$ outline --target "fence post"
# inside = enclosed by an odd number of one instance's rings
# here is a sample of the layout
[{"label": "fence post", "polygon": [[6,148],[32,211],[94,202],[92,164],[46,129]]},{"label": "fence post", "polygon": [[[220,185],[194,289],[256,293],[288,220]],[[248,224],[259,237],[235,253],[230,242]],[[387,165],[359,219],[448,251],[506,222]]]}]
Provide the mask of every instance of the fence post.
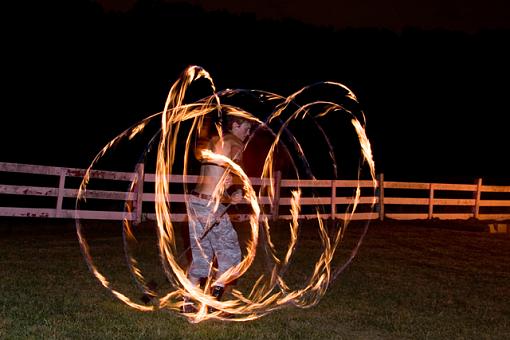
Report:
[{"label": "fence post", "polygon": [[479,211],[481,195],[482,179],[483,178],[478,178],[477,183],[477,187],[475,195],[475,204],[473,214],[475,219],[478,219],[479,217]]},{"label": "fence post", "polygon": [[275,189],[274,196],[272,210],[272,220],[274,221],[278,220],[279,212],[280,189],[281,183],[281,170],[280,172],[279,170],[275,172],[275,175],[273,179],[274,181],[274,191]]},{"label": "fence post", "polygon": [[62,210],[65,186],[66,171],[68,171],[65,169],[60,169],[59,181],[59,185],[57,201],[56,210],[56,217],[63,217],[63,213]]},{"label": "fence post", "polygon": [[428,215],[428,219],[432,219],[433,215],[433,211],[434,195],[434,184],[432,183],[430,183],[429,204]]},{"label": "fence post", "polygon": [[334,178],[331,182],[331,220],[334,221],[336,217],[336,181]]},{"label": "fence post", "polygon": [[385,212],[384,209],[384,175],[382,172],[379,176],[379,184],[378,188],[379,192],[379,220],[383,221]]},{"label": "fence post", "polygon": [[135,212],[136,216],[136,220],[135,223],[137,224],[141,223],[142,219],[142,212],[143,198],[144,176],[144,163],[138,163],[136,166],[136,179],[137,183],[136,188],[136,198],[137,196]]}]

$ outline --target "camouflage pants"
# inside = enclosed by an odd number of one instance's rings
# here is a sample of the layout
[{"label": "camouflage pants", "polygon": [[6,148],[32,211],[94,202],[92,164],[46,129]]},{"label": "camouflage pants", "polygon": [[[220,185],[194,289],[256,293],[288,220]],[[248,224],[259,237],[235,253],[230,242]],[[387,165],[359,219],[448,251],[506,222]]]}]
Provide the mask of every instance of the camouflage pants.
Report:
[{"label": "camouflage pants", "polygon": [[[236,231],[235,231],[229,218],[226,213],[218,219],[218,217],[226,210],[225,206],[220,205],[216,213],[213,212],[213,207],[208,205],[209,201],[195,196],[191,195],[187,204],[189,227],[190,242],[192,253],[192,262],[188,272],[191,280],[196,281],[200,278],[209,276],[212,265],[213,257],[216,256],[218,267],[217,278],[230,268],[240,263],[241,259],[241,252]],[[209,230],[201,241],[200,238],[206,229],[214,224],[213,228]],[[223,282],[216,282],[215,285],[224,286]]]}]

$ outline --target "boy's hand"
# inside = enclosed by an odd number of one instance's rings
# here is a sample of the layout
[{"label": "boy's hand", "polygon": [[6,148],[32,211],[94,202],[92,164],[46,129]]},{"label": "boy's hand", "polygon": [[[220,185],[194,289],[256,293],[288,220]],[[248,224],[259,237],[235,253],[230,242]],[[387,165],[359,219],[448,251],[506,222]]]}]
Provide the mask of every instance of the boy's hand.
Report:
[{"label": "boy's hand", "polygon": [[231,197],[231,203],[236,204],[241,203],[244,199],[242,192],[242,190],[236,190],[235,192],[231,194],[230,199]]}]

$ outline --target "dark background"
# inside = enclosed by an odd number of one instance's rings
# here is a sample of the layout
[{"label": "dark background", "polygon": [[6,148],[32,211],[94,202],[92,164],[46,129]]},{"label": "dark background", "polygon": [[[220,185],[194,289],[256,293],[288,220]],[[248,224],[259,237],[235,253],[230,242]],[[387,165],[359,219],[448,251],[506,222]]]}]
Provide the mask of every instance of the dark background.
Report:
[{"label": "dark background", "polygon": [[205,10],[198,5],[141,0],[125,11],[107,11],[96,2],[87,0],[51,0],[2,3],[2,124],[0,161],[63,166],[86,167],[101,148],[121,131],[149,115],[162,110],[170,86],[188,65],[200,65],[210,72],[218,89],[233,88],[261,89],[287,95],[313,82],[330,80],[343,83],[356,94],[367,118],[367,134],[371,141],[378,173],[383,172],[388,180],[472,182],[480,176],[486,183],[510,184],[508,161],[508,96],[510,73],[508,45],[510,36],[509,28],[481,28],[471,31],[447,28],[427,28],[409,25],[399,30],[375,26],[338,28],[303,23],[293,19],[261,17],[248,13],[233,13],[222,10]]}]

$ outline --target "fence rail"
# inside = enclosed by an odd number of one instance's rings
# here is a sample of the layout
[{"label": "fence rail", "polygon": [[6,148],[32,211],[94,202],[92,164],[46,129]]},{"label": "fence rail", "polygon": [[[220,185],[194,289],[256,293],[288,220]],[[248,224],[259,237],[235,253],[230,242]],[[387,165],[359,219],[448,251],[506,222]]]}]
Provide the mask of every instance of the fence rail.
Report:
[{"label": "fence rail", "polygon": [[[402,220],[419,219],[447,219],[510,220],[510,186],[482,185],[482,178],[471,184],[428,183],[385,181],[382,173],[378,178],[376,191],[372,190],[373,184],[371,180],[307,180],[285,179],[278,172],[274,179],[275,199],[272,206],[268,197],[262,196],[258,202],[264,206],[264,212],[273,219],[290,219],[291,190],[298,187],[302,190],[300,218],[316,218],[318,213],[322,218],[344,219],[353,203],[354,192],[358,185],[361,190],[361,196],[356,213],[349,217],[355,220],[368,220],[389,218]],[[101,170],[92,170],[86,196],[88,200],[96,202],[94,209],[75,209],[74,204],[78,191],[78,187],[87,170],[81,169],[0,162],[0,216],[97,219],[102,220],[117,220],[126,219],[137,222],[155,219],[154,204],[155,199],[154,186],[156,174],[144,173],[143,164],[139,164],[134,172],[121,172]],[[168,200],[175,208],[171,216],[174,221],[185,221],[187,217],[184,206],[185,198],[182,186],[185,177],[187,185],[197,183],[198,176],[170,175],[169,182],[181,186],[172,191]],[[269,180],[250,178],[252,185],[258,187],[269,184]],[[239,211],[231,217],[236,220],[245,220],[248,214]],[[137,178],[138,184],[132,193],[128,193],[127,186]],[[124,211],[124,202],[131,202],[131,212]]]}]

